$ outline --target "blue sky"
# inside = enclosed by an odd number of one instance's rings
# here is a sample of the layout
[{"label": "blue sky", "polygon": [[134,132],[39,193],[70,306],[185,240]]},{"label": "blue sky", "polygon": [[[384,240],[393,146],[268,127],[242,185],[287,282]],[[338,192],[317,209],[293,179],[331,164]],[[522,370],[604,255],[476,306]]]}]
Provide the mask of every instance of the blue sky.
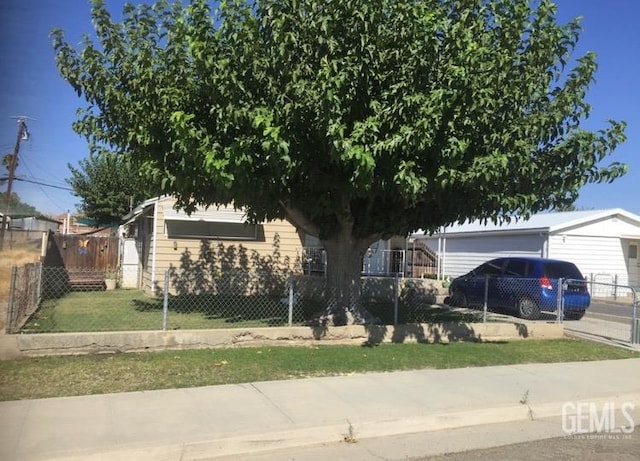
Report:
[{"label": "blue sky", "polygon": [[[0,87],[2,94],[0,101],[0,156],[12,152],[16,141],[17,123],[12,117],[25,115],[31,118],[27,123],[31,137],[21,144],[17,177],[57,187],[17,181],[14,189],[23,201],[36,207],[39,211],[53,215],[74,211],[79,200],[70,193],[65,178],[69,177],[68,162],[75,166],[88,155],[86,142],[71,130],[77,108],[85,104],[57,74],[49,33],[54,28],[64,29],[69,42],[77,45],[82,34],[92,32],[88,1],[84,0],[1,0],[0,6]],[[640,14],[640,0],[557,0],[559,21],[563,23],[576,16],[583,16],[583,32],[575,55],[579,56],[590,50],[597,52],[599,69],[596,75],[596,81],[587,97],[593,108],[591,116],[584,126],[593,130],[604,128],[608,119],[623,120],[628,123],[627,140],[607,161],[619,161],[629,164],[629,174],[611,184],[588,185],[581,192],[577,207],[586,209],[621,208],[640,214],[640,94],[638,83],[640,71],[640,27],[636,24]],[[109,8],[116,16],[121,10],[122,0],[105,0]]]}]

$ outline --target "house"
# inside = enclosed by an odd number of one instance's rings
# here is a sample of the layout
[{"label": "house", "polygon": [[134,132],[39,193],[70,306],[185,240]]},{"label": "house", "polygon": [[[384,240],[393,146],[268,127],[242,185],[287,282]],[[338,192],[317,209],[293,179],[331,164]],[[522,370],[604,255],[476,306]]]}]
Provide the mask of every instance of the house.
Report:
[{"label": "house", "polygon": [[301,268],[301,260],[304,237],[295,227],[286,221],[279,220],[258,224],[248,223],[244,212],[227,206],[211,207],[205,210],[198,210],[189,215],[174,208],[175,198],[164,196],[145,201],[125,217],[125,222],[119,230],[122,237],[121,265],[122,271],[122,286],[126,288],[139,288],[151,294],[162,291],[165,275],[169,268],[180,270],[215,265],[251,269],[261,265],[268,268]]},{"label": "house", "polygon": [[[7,226],[4,230],[4,243],[9,245],[20,242],[31,242],[43,239],[43,234],[56,229],[60,223],[53,219],[41,215],[35,216],[29,216],[23,217],[17,216],[9,217],[7,214]],[[0,222],[2,219],[2,215],[0,212]]]},{"label": "house", "polygon": [[490,223],[471,222],[447,227],[432,235],[414,234],[412,238],[422,241],[440,256],[439,275],[456,277],[463,274],[489,259],[506,256],[531,256],[566,260],[574,262],[584,275],[592,281],[622,285],[640,286],[640,271],[638,253],[640,242],[640,216],[618,208],[612,209],[533,214],[528,220],[521,219],[497,225]]},{"label": "house", "polygon": [[[394,236],[389,239],[375,241],[364,254],[362,265],[362,274],[368,276],[404,276],[420,278],[424,276],[435,275],[436,261],[437,257],[434,253],[419,242],[399,236]],[[326,270],[326,256],[320,242],[317,238],[306,235],[304,245],[303,271],[307,274],[324,274]]]},{"label": "house", "polygon": [[37,233],[52,231],[56,231],[61,223],[57,220],[40,215],[41,216],[21,217],[19,218],[15,217],[11,220],[10,229],[20,230],[26,232],[39,232]]},{"label": "house", "polygon": [[[166,271],[170,268],[180,270],[190,267],[204,267],[208,263],[205,259],[216,260],[216,264],[252,269],[258,266],[279,265],[286,269],[311,275],[324,275],[326,271],[326,256],[319,240],[300,231],[287,221],[279,220],[258,224],[247,224],[244,211],[224,206],[198,210],[189,215],[174,208],[175,198],[164,196],[145,201],[124,218],[125,223],[120,227],[121,243],[120,264],[122,271],[121,286],[125,288],[139,288],[150,293],[156,293],[162,290]],[[364,256],[362,273],[366,275],[383,276],[396,274],[420,277],[434,272],[436,255],[431,250],[416,242],[409,243],[404,237],[394,237],[388,240],[381,240],[373,244]]]},{"label": "house", "polygon": [[69,213],[58,215],[55,219],[60,222],[60,224],[57,229],[58,233],[66,235],[69,234],[89,235],[102,236],[110,236],[115,235],[115,230],[109,226],[98,226],[93,220],[80,215],[73,215]]}]

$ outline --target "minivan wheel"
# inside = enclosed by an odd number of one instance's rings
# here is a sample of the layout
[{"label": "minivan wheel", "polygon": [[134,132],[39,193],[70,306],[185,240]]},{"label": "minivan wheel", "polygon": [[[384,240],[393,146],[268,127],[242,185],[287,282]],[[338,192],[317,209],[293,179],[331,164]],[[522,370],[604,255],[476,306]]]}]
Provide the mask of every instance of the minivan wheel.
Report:
[{"label": "minivan wheel", "polygon": [[519,317],[528,320],[539,318],[540,311],[535,301],[527,297],[525,297],[519,300],[517,308]]},{"label": "minivan wheel", "polygon": [[584,317],[586,311],[582,310],[575,310],[573,311],[565,311],[565,319],[572,320],[579,320]]}]

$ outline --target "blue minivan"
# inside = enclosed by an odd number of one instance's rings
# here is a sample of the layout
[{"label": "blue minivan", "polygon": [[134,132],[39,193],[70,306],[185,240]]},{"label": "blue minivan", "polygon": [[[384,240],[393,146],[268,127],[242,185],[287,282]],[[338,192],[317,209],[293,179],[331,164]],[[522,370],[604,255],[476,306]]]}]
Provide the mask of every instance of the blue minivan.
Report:
[{"label": "blue minivan", "polygon": [[563,289],[564,318],[578,320],[582,318],[591,301],[585,278],[573,263],[561,260],[527,257],[505,257],[491,260],[479,266],[470,272],[453,280],[449,288],[449,304],[458,307],[482,307],[486,298],[488,307],[513,311],[523,319],[534,319],[539,317],[541,311],[556,312],[559,304],[558,283],[562,278]]}]

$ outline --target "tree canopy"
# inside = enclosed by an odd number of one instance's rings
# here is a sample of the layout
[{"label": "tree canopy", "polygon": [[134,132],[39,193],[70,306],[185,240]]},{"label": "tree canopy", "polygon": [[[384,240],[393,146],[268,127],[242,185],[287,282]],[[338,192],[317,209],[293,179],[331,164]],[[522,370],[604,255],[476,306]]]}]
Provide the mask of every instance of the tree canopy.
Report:
[{"label": "tree canopy", "polygon": [[[12,192],[9,198],[9,211],[8,216],[15,217],[33,217],[43,215],[35,207],[22,201],[16,192]],[[5,206],[7,202],[7,192],[2,192],[0,195],[0,212],[5,213]]]},{"label": "tree canopy", "polygon": [[213,9],[206,0],[125,7],[122,22],[113,21],[102,0],[92,1],[96,38],[86,37],[79,52],[65,42],[62,30],[53,33],[59,71],[88,104],[73,127],[95,147],[108,146],[127,155],[163,192],[176,195],[180,207],[229,203],[245,208],[253,220],[285,218],[309,234],[320,237],[328,252],[329,268],[349,264],[348,272],[359,275],[359,260],[369,244],[382,238],[474,219],[498,221],[571,204],[585,183],[612,181],[626,172],[623,164],[602,162],[624,138],[624,123],[611,121],[598,132],[581,128],[591,109],[585,98],[597,67],[594,53],[572,57],[580,32],[579,19],[559,25],[554,4],[548,0],[351,0],[230,0]]},{"label": "tree canopy", "polygon": [[96,221],[96,225],[110,225],[120,222],[122,217],[131,211],[131,205],[135,206],[149,197],[148,192],[152,190],[131,164],[130,157],[106,152],[92,154],[79,162],[78,168],[68,165],[71,175],[67,181],[72,187],[75,195],[81,198],[81,202],[77,207],[79,211],[89,218]]}]

